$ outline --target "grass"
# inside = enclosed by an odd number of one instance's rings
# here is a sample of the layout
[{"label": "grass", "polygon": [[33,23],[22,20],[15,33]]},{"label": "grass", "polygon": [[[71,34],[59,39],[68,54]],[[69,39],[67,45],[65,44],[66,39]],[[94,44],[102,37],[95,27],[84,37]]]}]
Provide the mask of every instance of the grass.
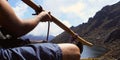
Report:
[{"label": "grass", "polygon": [[82,60],[101,60],[98,58],[82,58],[84,59],[79,59]]}]

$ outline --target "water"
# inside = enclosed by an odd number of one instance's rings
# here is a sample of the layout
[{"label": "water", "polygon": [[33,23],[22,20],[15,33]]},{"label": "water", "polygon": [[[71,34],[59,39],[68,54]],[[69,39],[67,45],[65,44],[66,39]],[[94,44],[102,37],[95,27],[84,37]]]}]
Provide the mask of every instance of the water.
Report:
[{"label": "water", "polygon": [[82,55],[81,53],[81,58],[96,58],[101,56],[105,54],[105,53],[109,50],[99,46],[95,46],[89,47],[84,45],[84,49]]}]

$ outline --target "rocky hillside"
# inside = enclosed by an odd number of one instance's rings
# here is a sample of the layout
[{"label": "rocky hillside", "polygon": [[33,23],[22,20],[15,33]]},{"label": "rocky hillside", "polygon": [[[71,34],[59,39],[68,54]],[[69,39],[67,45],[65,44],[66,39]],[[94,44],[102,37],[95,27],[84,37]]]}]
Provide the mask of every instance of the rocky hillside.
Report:
[{"label": "rocky hillside", "polygon": [[[119,48],[120,42],[120,2],[117,3],[112,5],[108,5],[104,7],[99,11],[96,13],[94,17],[90,17],[87,23],[80,24],[79,26],[75,27],[71,27],[72,30],[85,39],[95,44],[96,45],[104,46],[105,47],[111,50],[111,52],[110,53],[106,55],[106,57],[109,56],[111,56],[111,58],[116,59],[120,59],[119,56],[120,58],[120,46]],[[53,42],[58,43],[65,42],[69,42],[71,36],[68,33],[64,32],[54,38],[52,41]],[[105,59],[104,57],[101,58]]]}]

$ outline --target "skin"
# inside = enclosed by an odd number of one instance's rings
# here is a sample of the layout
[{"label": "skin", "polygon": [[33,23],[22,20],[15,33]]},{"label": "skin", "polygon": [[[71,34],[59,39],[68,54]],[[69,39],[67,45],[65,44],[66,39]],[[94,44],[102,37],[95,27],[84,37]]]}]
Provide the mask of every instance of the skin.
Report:
[{"label": "skin", "polygon": [[[49,20],[52,21],[51,17],[49,13],[45,11],[43,11],[39,14],[33,18],[28,20],[21,19],[17,17],[15,13],[9,4],[6,0],[0,0],[0,26],[1,26],[8,30],[10,32],[8,33],[15,37],[19,37],[29,32],[37,26],[39,22],[44,22]],[[62,44],[58,44],[58,45],[61,49],[62,50],[63,60],[80,60],[80,51],[78,47],[76,45],[68,43],[64,43]]]},{"label": "skin", "polygon": [[[50,16],[47,14],[49,13],[44,11],[42,12],[34,18],[29,20],[24,20],[24,21],[16,16],[14,12],[10,6],[7,1],[3,0],[0,0],[1,1],[0,4],[0,23],[2,27],[6,28],[9,32],[9,33],[15,37],[19,37],[27,33],[33,29],[40,21],[45,21],[49,19],[51,18],[47,16]],[[15,28],[12,28],[13,27]]]},{"label": "skin", "polygon": [[63,43],[65,44],[58,44],[62,51],[63,56],[63,60],[80,60],[80,51],[78,47],[76,45],[68,43]]}]

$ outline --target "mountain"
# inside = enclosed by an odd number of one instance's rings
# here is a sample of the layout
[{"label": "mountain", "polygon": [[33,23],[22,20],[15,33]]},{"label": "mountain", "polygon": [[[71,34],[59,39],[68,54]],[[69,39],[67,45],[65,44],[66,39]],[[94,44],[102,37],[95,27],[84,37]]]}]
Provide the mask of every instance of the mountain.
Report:
[{"label": "mountain", "polygon": [[[107,58],[107,57],[113,59],[113,60],[116,59],[120,59],[119,56],[120,58],[120,46],[119,48],[120,42],[120,2],[117,3],[112,5],[108,5],[104,7],[99,11],[96,13],[94,17],[91,17],[89,18],[87,23],[84,23],[79,25],[75,27],[71,27],[72,30],[78,34],[78,35],[91,42],[95,45],[97,45],[110,49],[109,55],[108,53],[105,57],[106,58],[102,57],[102,58],[106,60],[110,60],[108,59]],[[53,39],[52,42],[56,43],[69,42],[71,36],[66,32],[64,32],[60,34]]]},{"label": "mountain", "polygon": [[[45,36],[37,36],[31,35],[27,35],[22,37],[24,39],[30,38],[28,39],[32,40],[46,40],[47,37]],[[55,37],[51,35],[50,35],[49,36],[48,40],[50,41]]]}]

